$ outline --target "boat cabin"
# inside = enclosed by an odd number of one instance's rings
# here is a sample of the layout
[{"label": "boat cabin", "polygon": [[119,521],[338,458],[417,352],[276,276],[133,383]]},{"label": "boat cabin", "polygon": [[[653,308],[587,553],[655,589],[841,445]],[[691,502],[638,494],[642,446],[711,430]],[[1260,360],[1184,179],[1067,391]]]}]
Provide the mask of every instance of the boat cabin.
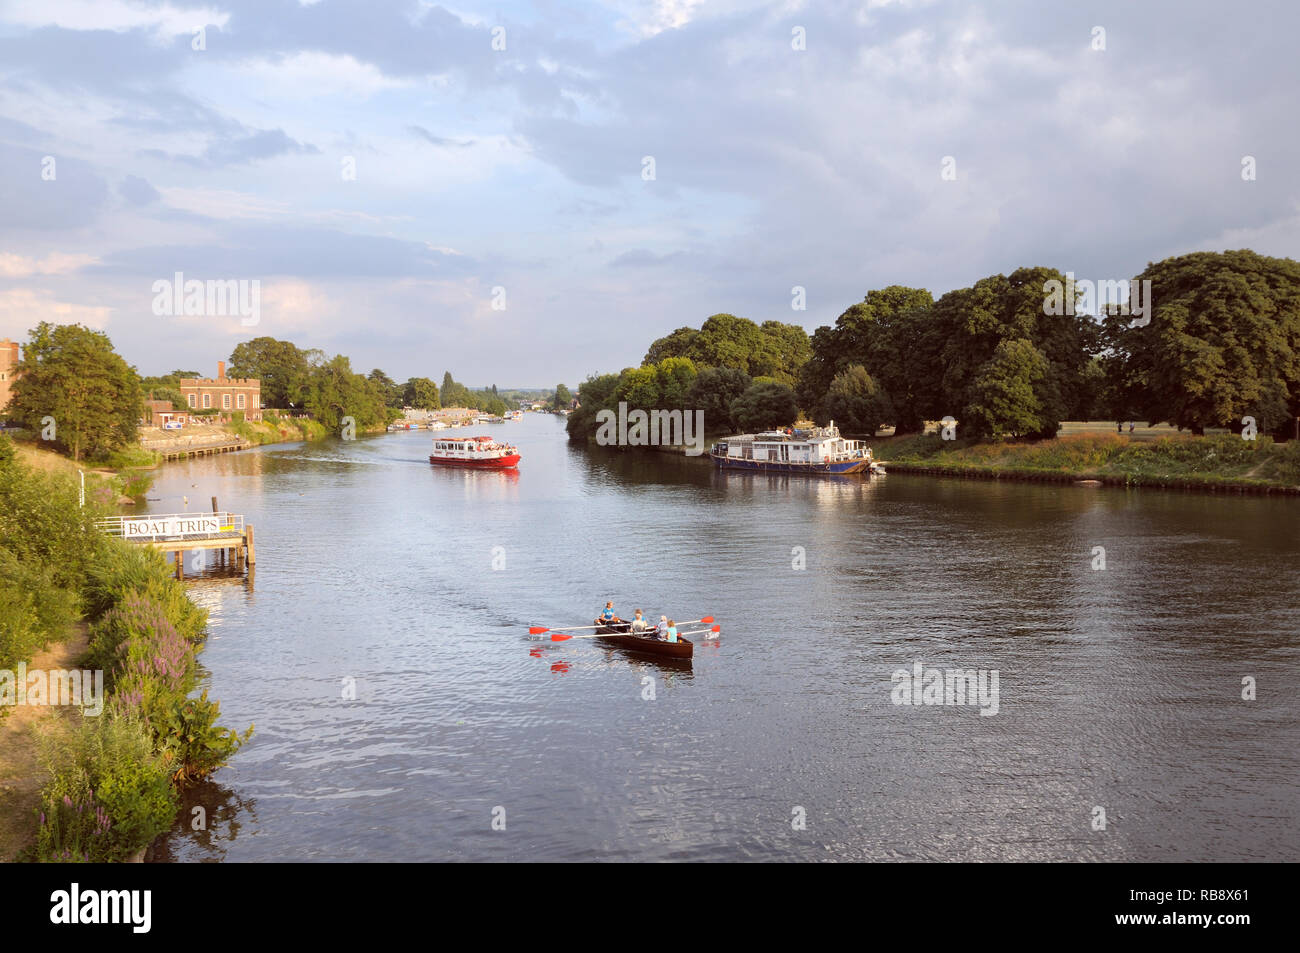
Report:
[{"label": "boat cabin", "polygon": [[717,443],[713,449],[713,454],[731,459],[771,463],[820,464],[831,464],[854,460],[870,460],[872,454],[862,441],[843,439],[833,424],[808,431],[774,431],[730,437]]}]

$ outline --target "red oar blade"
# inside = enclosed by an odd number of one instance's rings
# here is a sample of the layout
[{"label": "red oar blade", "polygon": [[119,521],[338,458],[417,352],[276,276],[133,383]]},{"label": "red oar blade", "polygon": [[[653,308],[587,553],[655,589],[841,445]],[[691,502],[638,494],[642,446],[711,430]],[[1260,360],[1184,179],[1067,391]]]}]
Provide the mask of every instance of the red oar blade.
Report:
[{"label": "red oar blade", "polygon": [[717,633],[721,631],[720,625],[713,625],[711,631]]},{"label": "red oar blade", "polygon": [[714,622],[714,617],[710,616],[706,616],[699,620],[702,624],[710,624]]},{"label": "red oar blade", "polygon": [[529,635],[536,635],[543,634],[551,630],[545,627],[534,626],[529,628]]},{"label": "red oar blade", "polygon": [[551,636],[551,641],[555,641],[557,642],[571,639],[574,636],[557,633]]}]

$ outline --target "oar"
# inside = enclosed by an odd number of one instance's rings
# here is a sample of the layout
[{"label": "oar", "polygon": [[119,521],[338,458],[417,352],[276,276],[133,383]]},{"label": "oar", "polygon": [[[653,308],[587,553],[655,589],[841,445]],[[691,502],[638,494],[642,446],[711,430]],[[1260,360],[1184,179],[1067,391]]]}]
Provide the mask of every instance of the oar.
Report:
[{"label": "oar", "polygon": [[[576,631],[603,627],[603,625],[577,626],[570,627],[566,626],[556,627],[557,630]],[[538,635],[553,631],[550,628],[537,626],[529,627],[529,635]]]}]

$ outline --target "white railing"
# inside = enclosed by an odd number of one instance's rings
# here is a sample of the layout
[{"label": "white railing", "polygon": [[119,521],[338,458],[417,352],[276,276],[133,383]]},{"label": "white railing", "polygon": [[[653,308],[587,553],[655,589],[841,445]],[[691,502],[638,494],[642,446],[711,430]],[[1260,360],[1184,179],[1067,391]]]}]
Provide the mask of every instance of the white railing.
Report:
[{"label": "white railing", "polygon": [[191,512],[175,514],[150,514],[139,516],[119,516],[98,521],[99,528],[109,535],[136,541],[180,541],[226,537],[240,537],[244,535],[245,524],[243,515],[224,512],[210,513]]}]

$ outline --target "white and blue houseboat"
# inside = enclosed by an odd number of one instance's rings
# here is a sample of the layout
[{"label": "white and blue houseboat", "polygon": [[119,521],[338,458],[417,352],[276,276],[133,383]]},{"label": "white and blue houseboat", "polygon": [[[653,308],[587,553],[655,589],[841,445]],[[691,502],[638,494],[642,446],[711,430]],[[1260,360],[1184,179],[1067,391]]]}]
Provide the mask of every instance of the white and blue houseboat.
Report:
[{"label": "white and blue houseboat", "polygon": [[753,470],[768,472],[821,474],[879,473],[883,471],[873,459],[871,450],[861,441],[843,439],[832,421],[828,427],[809,430],[777,431],[731,436],[716,443],[710,450],[710,456],[719,468]]}]

